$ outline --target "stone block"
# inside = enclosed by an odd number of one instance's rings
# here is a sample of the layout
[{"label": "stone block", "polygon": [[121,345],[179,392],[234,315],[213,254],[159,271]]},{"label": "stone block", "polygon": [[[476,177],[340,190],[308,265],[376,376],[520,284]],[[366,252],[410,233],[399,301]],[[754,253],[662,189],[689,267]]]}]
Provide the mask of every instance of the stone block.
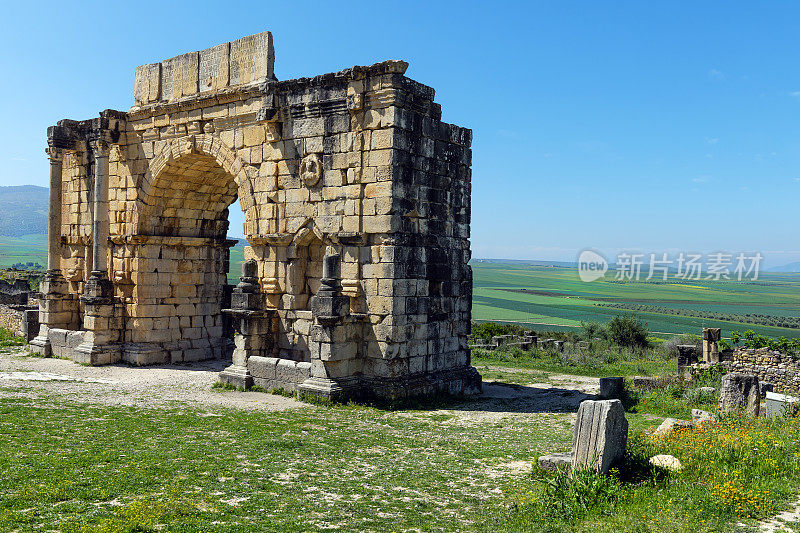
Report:
[{"label": "stone block", "polygon": [[599,382],[600,388],[600,397],[603,399],[622,399],[624,392],[624,379],[621,377],[608,377],[604,378],[600,378]]},{"label": "stone block", "polygon": [[654,390],[658,388],[658,379],[654,377],[640,376],[635,376],[633,379],[633,386],[637,389],[644,391]]},{"label": "stone block", "polygon": [[666,418],[653,434],[659,437],[667,437],[671,435],[676,431],[681,429],[685,430],[693,428],[693,422],[689,421],[672,418]]},{"label": "stone block", "polygon": [[574,433],[572,449],[572,470],[591,468],[603,474],[607,473],[613,467],[623,461],[626,452],[628,433],[628,424],[621,401],[616,399],[595,401],[587,400],[581,403],[578,410]]},{"label": "stone block", "polygon": [[547,471],[570,470],[572,462],[572,452],[559,452],[539,457],[538,461],[540,469]]},{"label": "stone block", "polygon": [[276,365],[276,380],[280,382],[291,383],[295,383],[297,378],[297,362],[285,359],[279,359]]},{"label": "stone block", "polygon": [[276,369],[279,359],[270,357],[250,356],[247,360],[247,368],[254,378],[260,378],[274,380],[276,377]]},{"label": "stone block", "polygon": [[658,468],[662,468],[674,472],[679,472],[683,470],[683,466],[677,458],[671,455],[657,455],[650,458],[649,461],[650,464]]},{"label": "stone block", "polygon": [[741,412],[751,416],[758,416],[760,408],[760,396],[759,381],[757,376],[740,373],[730,373],[722,377],[722,384],[720,392],[719,404],[719,411],[722,415]]}]

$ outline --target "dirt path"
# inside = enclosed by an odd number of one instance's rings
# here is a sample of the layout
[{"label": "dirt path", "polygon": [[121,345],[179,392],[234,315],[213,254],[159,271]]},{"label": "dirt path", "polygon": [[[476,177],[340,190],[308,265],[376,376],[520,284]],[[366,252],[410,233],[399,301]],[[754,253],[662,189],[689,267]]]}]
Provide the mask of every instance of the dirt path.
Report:
[{"label": "dirt path", "polygon": [[[221,391],[211,388],[218,378],[218,372],[229,364],[223,361],[213,361],[184,365],[173,365],[142,367],[115,365],[96,367],[80,365],[68,360],[32,357],[22,353],[0,354],[0,397],[38,397],[51,395],[72,400],[97,404],[143,407],[172,407],[187,405],[210,409],[225,407],[239,409],[270,411],[298,408],[308,408],[308,404],[287,397],[256,392]],[[440,409],[437,413],[449,413],[462,423],[492,423],[504,420],[540,418],[559,415],[573,416],[582,400],[593,398],[599,388],[599,378],[564,375],[550,375],[547,383],[534,383],[519,385],[490,381],[484,382],[484,393],[452,408]]]},{"label": "dirt path", "polygon": [[212,389],[212,385],[218,380],[218,372],[230,364],[222,361],[213,361],[184,365],[137,367],[118,365],[95,367],[79,365],[69,360],[33,357],[18,353],[14,354],[0,354],[0,397],[13,397],[49,394],[61,397],[67,396],[84,402],[111,405],[143,407],[171,407],[188,404],[211,409],[219,407],[271,411],[305,407],[309,404],[282,396],[253,392],[221,391]]}]

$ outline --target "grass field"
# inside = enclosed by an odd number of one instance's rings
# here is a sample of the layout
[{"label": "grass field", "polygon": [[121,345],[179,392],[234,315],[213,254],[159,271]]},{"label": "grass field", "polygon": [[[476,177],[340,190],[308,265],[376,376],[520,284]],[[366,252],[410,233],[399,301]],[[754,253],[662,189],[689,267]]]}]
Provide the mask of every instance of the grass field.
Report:
[{"label": "grass field", "polygon": [[37,262],[45,267],[47,263],[47,235],[39,234],[16,237],[0,236],[0,268],[7,268],[16,263]]},{"label": "grass field", "polygon": [[563,412],[516,420],[513,431],[504,424],[458,423],[452,415],[422,411],[388,412],[362,407],[312,407],[284,412],[258,413],[224,410],[214,413],[199,412],[187,406],[172,410],[97,407],[43,397],[36,400],[0,399],[0,529],[80,531],[156,531],[168,523],[167,531],[316,531],[340,528],[347,531],[471,530],[505,530],[508,502],[504,488],[512,492],[518,476],[508,476],[502,465],[514,461],[530,462],[534,454],[568,446],[571,428]]},{"label": "grass field", "polygon": [[[548,401],[540,391],[517,399],[442,401],[434,408],[386,411],[360,405],[334,406],[308,405],[283,411],[261,412],[219,408],[209,411],[182,402],[159,408],[120,407],[83,403],[83,398],[51,393],[30,382],[0,385],[0,531],[126,532],[141,531],[514,531],[610,533],[633,532],[673,533],[738,531],[785,508],[794,498],[800,472],[800,421],[732,420],[660,441],[649,436],[664,416],[686,416],[689,407],[711,408],[713,401],[686,404],[681,396],[655,391],[655,398],[634,398],[626,417],[631,425],[628,456],[617,475],[601,478],[592,475],[572,481],[530,468],[538,455],[569,448],[572,434],[572,409],[553,399],[565,396],[563,375],[504,368],[493,371],[492,378],[509,383],[554,383]],[[649,467],[646,458],[659,453],[675,454],[687,470],[673,476]]]},{"label": "grass field", "polygon": [[[574,268],[536,266],[530,264],[474,261],[473,266],[473,319],[480,321],[491,320],[522,323],[536,329],[571,329],[579,327],[581,321],[607,322],[611,318],[631,311],[603,306],[609,304],[653,305],[673,309],[689,309],[711,313],[772,315],[778,317],[800,317],[800,274],[762,274],[757,282],[697,280],[664,283],[636,282],[617,282],[603,279],[588,283],[581,282]],[[648,324],[650,330],[664,336],[681,333],[699,333],[702,327],[721,327],[725,336],[732,330],[752,330],[770,337],[800,338],[800,329],[760,325],[706,318],[698,318],[658,312],[633,311]]]}]

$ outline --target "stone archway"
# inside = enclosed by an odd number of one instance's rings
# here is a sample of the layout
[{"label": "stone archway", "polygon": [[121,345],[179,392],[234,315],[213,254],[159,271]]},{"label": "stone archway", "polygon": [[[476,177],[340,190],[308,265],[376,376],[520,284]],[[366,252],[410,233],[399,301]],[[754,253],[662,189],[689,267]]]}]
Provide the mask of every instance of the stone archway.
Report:
[{"label": "stone archway", "polygon": [[122,357],[132,363],[177,362],[226,357],[231,350],[232,332],[222,310],[230,306],[230,288],[227,284],[230,257],[228,251],[235,241],[227,240],[229,206],[240,200],[240,206],[252,199],[252,189],[245,168],[226,147],[210,136],[191,136],[165,143],[152,161],[142,185],[142,194],[136,210],[136,232],[134,256],[138,262],[136,279],[132,280],[130,317],[134,326],[127,334],[131,346],[123,350]]},{"label": "stone archway", "polygon": [[274,77],[272,36],[265,32],[136,68],[133,107],[126,111],[106,110],[85,121],[62,120],[48,129],[51,192],[47,277],[42,281],[41,328],[31,347],[43,355],[56,354],[89,364],[178,362],[223,356],[227,349],[222,314],[228,255],[226,209],[238,200],[245,217],[247,271],[231,298],[231,316],[237,320],[236,357],[220,378],[243,388],[253,384],[339,398],[364,394],[391,397],[476,390],[481,379],[470,365],[467,337],[470,321],[471,275],[469,261],[471,131],[443,122],[432,89],[405,76],[406,62],[388,61],[313,77],[279,81]]}]

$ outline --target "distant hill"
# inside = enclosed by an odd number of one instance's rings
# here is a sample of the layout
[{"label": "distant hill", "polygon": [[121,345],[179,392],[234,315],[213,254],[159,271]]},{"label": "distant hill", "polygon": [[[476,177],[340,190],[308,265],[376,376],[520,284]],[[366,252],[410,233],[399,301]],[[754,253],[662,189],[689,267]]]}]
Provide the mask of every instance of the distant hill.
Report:
[{"label": "distant hill", "polygon": [[22,186],[0,186],[0,236],[17,236],[33,234],[42,234],[47,232],[48,198],[48,188],[30,185]]},{"label": "distant hill", "polygon": [[800,261],[796,262],[790,263],[789,264],[777,267],[773,267],[766,270],[772,272],[797,273],[800,273]]}]

